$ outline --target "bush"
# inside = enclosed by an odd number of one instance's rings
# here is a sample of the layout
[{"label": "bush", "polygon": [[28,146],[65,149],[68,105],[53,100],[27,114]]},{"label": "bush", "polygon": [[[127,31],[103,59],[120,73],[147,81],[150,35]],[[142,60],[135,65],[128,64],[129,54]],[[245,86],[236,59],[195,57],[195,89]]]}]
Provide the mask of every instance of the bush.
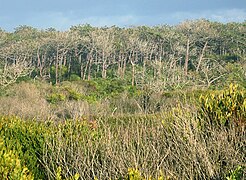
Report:
[{"label": "bush", "polygon": [[0,135],[4,138],[5,144],[8,149],[12,149],[15,151],[19,158],[21,165],[26,165],[31,171],[36,179],[45,177],[45,173],[43,168],[42,159],[44,140],[48,133],[49,132],[45,131],[50,129],[45,129],[41,123],[37,123],[29,121],[24,121],[18,118],[14,117],[0,117]]},{"label": "bush", "polygon": [[[128,116],[97,119],[95,127],[93,124],[89,126],[83,121],[66,122],[59,125],[59,131],[54,131],[53,136],[46,144],[46,152],[45,161],[47,172],[53,172],[59,167],[63,168],[63,174],[67,179],[71,174],[79,173],[82,178],[89,179],[95,178],[102,179],[118,179],[122,178],[129,179],[139,178],[146,179],[158,179],[163,171],[163,177],[167,177],[181,179],[218,179],[225,176],[225,174],[237,164],[242,164],[245,151],[243,148],[245,141],[243,141],[243,134],[235,135],[233,128],[231,131],[222,129],[218,131],[207,125],[207,131],[200,131],[194,115],[189,110],[180,108],[173,111],[169,116],[173,115],[171,122],[166,122],[167,114],[157,116],[153,115],[148,117],[139,116]],[[127,170],[130,167],[134,167],[134,169]],[[53,177],[51,173],[49,177]]]},{"label": "bush", "polygon": [[53,93],[47,96],[47,101],[52,104],[54,104],[61,101],[65,101],[66,97],[64,94],[58,93]]},{"label": "bush", "polygon": [[[63,180],[62,175],[62,171],[61,167],[58,167],[56,173],[56,175],[55,180]],[[76,173],[74,176],[64,179],[66,180],[78,180],[79,178],[79,174]]]},{"label": "bush", "polygon": [[77,101],[82,99],[83,97],[83,95],[67,85],[64,86],[66,87],[59,86],[52,89],[51,88],[51,93],[46,97],[47,101],[52,104],[55,104],[62,101],[69,100],[75,100]]},{"label": "bush", "polygon": [[129,180],[143,180],[146,178],[142,177],[142,176],[140,172],[136,169],[133,169],[129,168],[128,170],[128,174],[126,179]]},{"label": "bush", "polygon": [[246,81],[245,70],[243,69],[243,65],[239,63],[228,63],[225,67],[228,73],[223,77],[223,81],[222,86],[226,86],[226,85],[231,83],[238,84],[244,87],[246,87]]},{"label": "bush", "polygon": [[34,179],[33,175],[29,172],[28,168],[27,168],[24,166],[22,166],[19,158],[15,151],[6,148],[4,140],[1,137],[0,139],[0,178],[3,179],[15,179],[26,180],[30,180]]},{"label": "bush", "polygon": [[233,171],[230,172],[228,176],[226,176],[226,179],[229,180],[237,180],[244,179],[244,174],[243,176],[244,170],[245,169],[241,166],[237,166],[237,168]]},{"label": "bush", "polygon": [[[227,177],[237,177],[241,174],[241,170],[229,171],[238,166],[243,167],[245,159],[245,133],[235,133],[235,127],[215,129],[209,123],[203,131],[200,130],[194,110],[182,105],[162,114],[154,114],[146,116],[141,115],[135,116],[125,115],[121,117],[116,116],[99,118],[92,117],[73,120],[58,121],[54,123],[50,122],[43,122],[25,121],[18,118],[8,117],[0,118],[0,134],[4,139],[6,148],[13,150],[18,157],[22,168],[26,166],[33,174],[36,179],[65,179],[72,178],[77,179],[78,175],[84,179],[157,179],[161,180],[166,179],[219,179]],[[133,166],[133,170],[128,168]]]},{"label": "bush", "polygon": [[229,89],[212,93],[207,94],[205,95],[201,95],[200,98],[201,111],[199,112],[202,118],[208,119],[210,124],[213,124],[221,126],[222,125],[227,127],[233,125],[240,126],[244,126],[246,122],[246,91],[237,85],[230,84]]},{"label": "bush", "polygon": [[[54,128],[52,133],[50,133],[51,137],[46,140],[44,151],[43,162],[45,166],[45,169],[49,178],[52,179],[56,178],[54,173],[58,170],[58,174],[66,179],[70,177],[75,175],[80,172],[81,177],[84,177],[86,180],[90,177],[84,175],[90,172],[91,167],[84,166],[84,163],[93,163],[94,157],[92,156],[98,157],[96,145],[98,140],[100,136],[96,129],[96,123],[93,122],[89,123],[84,119],[80,119],[80,121],[66,121],[62,124],[60,124],[55,128]],[[85,174],[81,173],[80,169],[83,169]],[[96,149],[92,154],[91,148]],[[97,154],[93,154],[94,152]]]},{"label": "bush", "polygon": [[65,87],[65,89],[68,93],[68,96],[69,100],[78,100],[82,99],[83,95],[82,97],[82,94],[79,93],[73,89],[69,88],[70,87]]},{"label": "bush", "polygon": [[229,174],[230,175],[225,178],[228,180],[239,180],[244,179],[244,169],[246,169],[241,166],[238,166],[235,170],[230,172]]},{"label": "bush", "polygon": [[79,81],[81,79],[80,76],[79,76],[75,74],[71,74],[69,80],[72,81]]},{"label": "bush", "polygon": [[6,94],[2,97],[0,97],[0,115],[14,115],[25,118],[29,119],[33,118],[38,119],[46,119],[46,117],[48,117],[50,109],[49,104],[46,100],[44,94],[46,92],[45,89],[42,93],[43,85],[43,84],[39,85],[40,86],[39,88],[37,84],[22,82],[20,83],[7,88],[5,92]]}]

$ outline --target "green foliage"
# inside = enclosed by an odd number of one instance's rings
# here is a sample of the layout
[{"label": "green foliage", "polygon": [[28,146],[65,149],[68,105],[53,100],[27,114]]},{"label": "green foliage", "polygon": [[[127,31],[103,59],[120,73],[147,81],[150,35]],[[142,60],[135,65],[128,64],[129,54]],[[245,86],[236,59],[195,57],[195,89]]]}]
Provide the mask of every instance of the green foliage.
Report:
[{"label": "green foliage", "polygon": [[58,86],[56,87],[52,87],[51,92],[51,93],[47,95],[46,99],[49,103],[54,104],[56,104],[63,101],[70,100],[75,100],[77,101],[83,99],[84,96],[80,93],[73,89],[67,86],[63,87],[62,86]]},{"label": "green foliage", "polygon": [[200,112],[201,116],[204,117],[208,118],[210,123],[212,124],[228,126],[233,125],[244,125],[246,121],[246,93],[245,89],[240,88],[238,85],[235,85],[231,84],[227,90],[220,91],[203,95],[200,96],[201,111]]},{"label": "green foliage", "polygon": [[128,171],[127,180],[143,180],[146,178],[142,177],[142,176],[140,172],[136,169],[133,169],[129,168]]},{"label": "green foliage", "polygon": [[127,86],[127,90],[130,96],[134,97],[138,97],[142,94],[141,90],[138,90],[136,86]]},{"label": "green foliage", "polygon": [[[57,74],[59,82],[60,82],[66,79],[68,72],[68,67],[63,65],[61,68],[59,65],[58,70],[58,74]],[[50,72],[51,78],[50,80],[54,85],[56,81],[56,68],[55,66],[51,66],[50,68]]]},{"label": "green foliage", "polygon": [[237,166],[237,168],[236,169],[231,171],[227,177],[226,175],[226,179],[229,180],[240,180],[244,178],[244,170],[245,168],[241,166]]},{"label": "green foliage", "polygon": [[7,148],[3,139],[1,137],[0,139],[0,178],[3,179],[11,179],[16,180],[14,179],[26,180],[30,180],[34,179],[34,178],[30,171],[26,167],[22,166],[19,158],[16,152]]},{"label": "green foliage", "polygon": [[37,123],[28,121],[29,122],[25,122],[18,118],[14,117],[9,118],[7,117],[1,117],[0,120],[0,135],[5,138],[4,139],[6,148],[14,150],[18,156],[22,165],[26,165],[31,171],[33,174],[35,178],[43,178],[45,173],[44,172],[42,166],[43,166],[41,162],[42,157],[44,140],[47,135],[48,135],[47,130],[49,129],[44,129],[44,127]]},{"label": "green foliage", "polygon": [[[150,176],[148,179],[143,176],[139,170],[133,168],[129,168],[128,171],[127,177],[124,179],[129,180],[152,180],[152,179]],[[168,180],[171,178],[167,177],[164,177],[162,174],[162,172],[160,176],[159,174],[159,177],[155,180]]]},{"label": "green foliage", "polygon": [[125,91],[126,86],[126,82],[124,80],[118,79],[104,79],[100,78],[100,79],[95,80],[97,90],[96,91],[98,97],[102,97],[113,96],[117,95]]},{"label": "green foliage", "polygon": [[68,93],[68,96],[69,100],[78,100],[82,99],[83,95],[82,97],[82,94],[79,93],[73,89],[69,88],[70,87],[65,87],[65,89]]},{"label": "green foliage", "polygon": [[72,81],[79,81],[81,78],[76,74],[71,74],[69,80]]},{"label": "green foliage", "polygon": [[64,179],[63,177],[62,179],[62,171],[61,167],[58,167],[56,173],[56,180],[78,180],[79,178],[79,174],[77,173],[73,176],[69,178]]},{"label": "green foliage", "polygon": [[227,62],[235,62],[240,60],[240,56],[239,56],[235,54],[231,55],[227,54],[220,57],[220,58],[226,61]]},{"label": "green foliage", "polygon": [[7,93],[6,89],[0,87],[0,97],[3,97],[7,95]]},{"label": "green foliage", "polygon": [[25,82],[32,81],[33,79],[29,76],[23,76],[18,78],[17,77],[16,83]]},{"label": "green foliage", "polygon": [[238,84],[244,87],[246,87],[246,76],[245,71],[242,66],[242,64],[236,63],[228,63],[225,67],[228,72],[226,76],[223,78],[223,82],[225,83],[221,83],[222,86],[226,86],[226,84],[232,84],[230,83],[237,84]]},{"label": "green foliage", "polygon": [[64,94],[58,93],[53,93],[49,95],[48,95],[46,99],[48,99],[46,100],[52,104],[55,104],[62,101],[65,101],[66,97]]},{"label": "green foliage", "polygon": [[[46,168],[48,165],[43,163],[43,158],[51,153],[51,149],[44,150],[45,144],[58,140],[57,143],[60,144],[61,139],[54,139],[54,137],[63,137],[64,141],[61,148],[65,148],[64,146],[69,146],[69,144],[77,141],[81,143],[84,138],[88,138],[92,139],[96,141],[100,136],[98,132],[93,130],[96,128],[96,124],[91,124],[84,120],[74,122],[72,121],[66,121],[65,124],[61,124],[57,126],[50,122],[46,123],[41,122],[25,121],[15,117],[1,117],[0,122],[0,134],[3,138],[3,140],[0,139],[0,176],[5,177],[6,173],[11,177],[32,177],[32,172],[35,179],[47,179],[47,175],[48,173]],[[58,165],[57,174],[57,180],[59,177],[63,177],[62,173]],[[67,179],[76,180],[80,177],[77,174]],[[52,150],[56,153],[56,148]],[[18,178],[11,178],[14,179],[20,179]],[[50,162],[53,163],[58,163],[56,162]],[[58,146],[54,147],[57,148]]]}]

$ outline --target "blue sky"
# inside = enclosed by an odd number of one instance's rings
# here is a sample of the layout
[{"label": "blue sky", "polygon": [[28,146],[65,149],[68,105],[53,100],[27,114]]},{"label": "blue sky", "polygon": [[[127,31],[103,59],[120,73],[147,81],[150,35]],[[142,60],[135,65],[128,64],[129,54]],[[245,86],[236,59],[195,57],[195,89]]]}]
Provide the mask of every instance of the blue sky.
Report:
[{"label": "blue sky", "polygon": [[72,25],[76,25],[88,23],[94,26],[110,26],[114,25],[124,27],[139,25],[147,25],[151,26],[163,24],[168,24],[173,25],[185,20],[204,18],[214,21],[225,22],[242,22],[246,20],[246,0],[65,0],[0,0],[0,27],[5,30],[12,31],[20,25],[27,25],[42,29],[53,27],[59,30],[64,30],[69,29]]}]

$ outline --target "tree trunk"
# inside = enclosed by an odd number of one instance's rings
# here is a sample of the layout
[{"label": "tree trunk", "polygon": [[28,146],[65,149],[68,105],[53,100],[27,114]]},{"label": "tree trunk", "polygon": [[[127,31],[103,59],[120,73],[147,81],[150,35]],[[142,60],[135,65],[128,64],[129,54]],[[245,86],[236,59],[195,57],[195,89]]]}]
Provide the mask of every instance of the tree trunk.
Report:
[{"label": "tree trunk", "polygon": [[201,64],[205,51],[205,50],[207,46],[207,43],[209,42],[206,41],[202,50],[201,54],[199,58],[199,60],[196,70],[197,73],[199,70],[199,68]]},{"label": "tree trunk", "polygon": [[91,68],[92,62],[92,58],[93,57],[89,56],[89,60],[88,71],[88,78],[86,79],[90,80],[91,78]]},{"label": "tree trunk", "polygon": [[95,53],[95,57],[96,55],[95,60],[95,61],[97,65],[97,69],[95,74],[95,78],[97,78],[98,73],[99,75],[100,69],[100,61],[99,63],[100,59],[99,57],[98,59],[98,53]]},{"label": "tree trunk", "polygon": [[136,85],[135,84],[135,65],[133,61],[131,61],[132,67],[132,86]]},{"label": "tree trunk", "polygon": [[189,58],[189,54],[190,42],[189,38],[187,39],[186,52],[185,63],[184,68],[185,74],[187,77],[188,73],[188,68]]},{"label": "tree trunk", "polygon": [[56,60],[56,62],[55,67],[56,65],[55,70],[55,84],[58,84],[58,69],[59,55],[59,51],[58,53],[59,48],[57,46]]},{"label": "tree trunk", "polygon": [[122,75],[122,65],[121,67],[122,61],[122,57],[120,53],[119,56],[118,63],[118,67],[117,74],[118,72],[118,77],[121,77]]},{"label": "tree trunk", "polygon": [[68,62],[68,73],[69,79],[71,76],[71,72],[72,74],[71,69],[72,57],[70,55]]},{"label": "tree trunk", "polygon": [[87,60],[86,65],[84,70],[83,79],[84,81],[86,79],[86,75],[89,64],[89,55],[87,55]]},{"label": "tree trunk", "polygon": [[106,77],[106,63],[105,54],[103,50],[102,60],[102,64],[103,62],[102,67],[102,78],[105,79]]},{"label": "tree trunk", "polygon": [[83,72],[83,67],[82,58],[80,54],[78,57],[78,58],[80,65],[80,78],[83,79],[84,71]]},{"label": "tree trunk", "polygon": [[142,86],[144,84],[145,80],[146,66],[146,60],[144,56],[143,59],[143,65],[142,78]]},{"label": "tree trunk", "polygon": [[125,75],[126,67],[126,58],[124,56],[123,61],[123,66],[121,78],[123,79]]},{"label": "tree trunk", "polygon": [[46,70],[45,65],[46,59],[47,61],[46,53],[42,55],[41,60],[41,66],[42,64],[41,70],[42,76],[45,75],[46,75]]},{"label": "tree trunk", "polygon": [[37,53],[38,65],[39,70],[39,74],[41,78],[43,77],[42,72],[42,67],[40,58],[39,49],[38,47]]}]

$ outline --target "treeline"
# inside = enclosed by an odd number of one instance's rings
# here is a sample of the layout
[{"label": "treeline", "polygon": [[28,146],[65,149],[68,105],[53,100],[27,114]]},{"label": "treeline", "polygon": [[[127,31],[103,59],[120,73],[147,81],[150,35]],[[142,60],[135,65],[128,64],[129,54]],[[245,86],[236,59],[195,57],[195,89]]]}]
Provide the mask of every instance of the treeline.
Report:
[{"label": "treeline", "polygon": [[[22,76],[28,76],[47,80],[55,84],[65,80],[74,80],[79,79],[88,80],[98,78],[118,78],[127,80],[132,86],[154,82],[165,88],[173,86],[177,87],[182,86],[188,83],[194,83],[209,86],[218,81],[222,81],[226,74],[233,69],[244,75],[245,47],[246,22],[240,23],[233,23],[223,24],[202,19],[194,21],[186,21],[175,26],[170,26],[166,25],[151,27],[143,26],[124,28],[114,27],[93,27],[87,24],[75,26],[66,31],[58,31],[52,28],[45,30],[41,30],[26,26],[21,26],[15,29],[13,33],[0,30],[0,86],[6,86],[14,82]],[[237,66],[232,67],[227,64],[237,63]]]}]

